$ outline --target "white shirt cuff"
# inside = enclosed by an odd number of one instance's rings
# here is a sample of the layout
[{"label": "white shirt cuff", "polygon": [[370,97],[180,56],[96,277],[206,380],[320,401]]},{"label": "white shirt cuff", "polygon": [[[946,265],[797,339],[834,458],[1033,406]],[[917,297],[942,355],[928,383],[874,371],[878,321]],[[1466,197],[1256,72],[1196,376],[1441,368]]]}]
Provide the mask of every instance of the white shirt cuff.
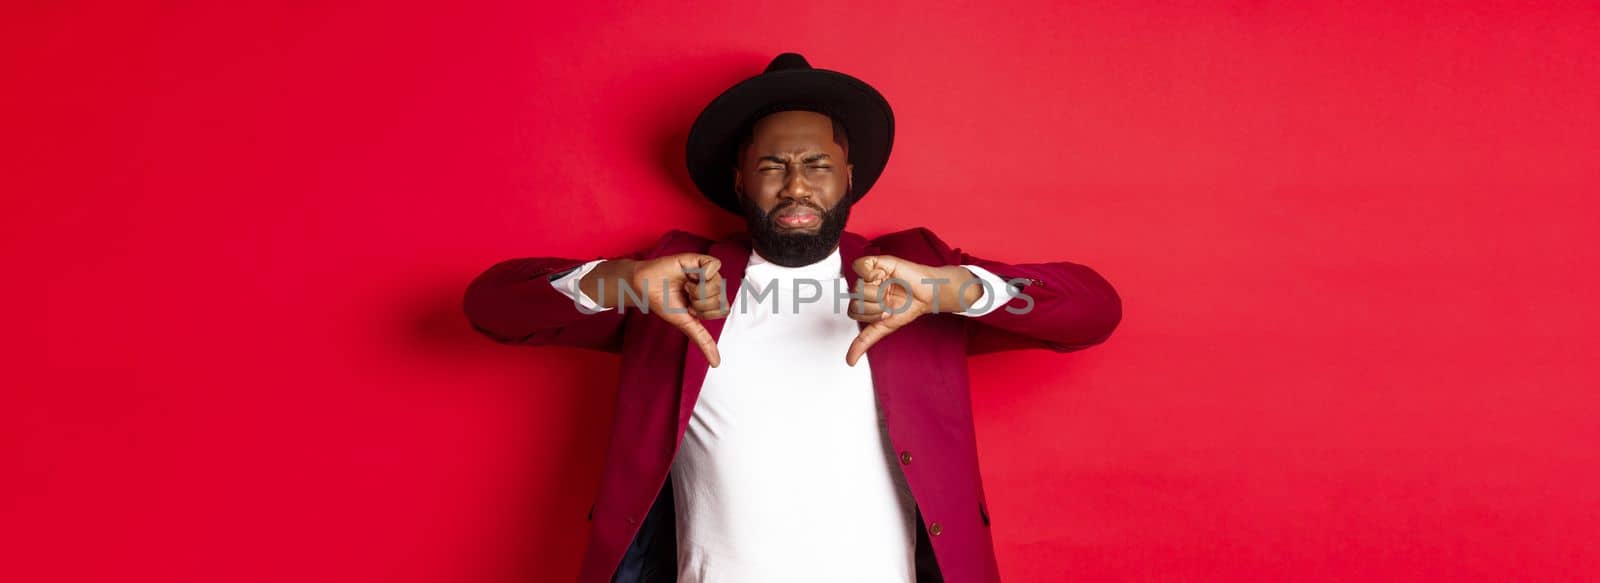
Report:
[{"label": "white shirt cuff", "polygon": [[969,309],[955,313],[962,315],[972,317],[982,316],[1001,308],[1020,293],[1020,289],[1007,283],[1003,278],[981,267],[973,265],[961,265],[978,278],[981,283],[972,285],[981,285],[985,290],[980,297]]},{"label": "white shirt cuff", "polygon": [[590,312],[605,311],[614,309],[610,307],[603,307],[585,294],[580,287],[580,280],[605,259],[597,259],[585,263],[558,279],[551,281],[551,285]]}]

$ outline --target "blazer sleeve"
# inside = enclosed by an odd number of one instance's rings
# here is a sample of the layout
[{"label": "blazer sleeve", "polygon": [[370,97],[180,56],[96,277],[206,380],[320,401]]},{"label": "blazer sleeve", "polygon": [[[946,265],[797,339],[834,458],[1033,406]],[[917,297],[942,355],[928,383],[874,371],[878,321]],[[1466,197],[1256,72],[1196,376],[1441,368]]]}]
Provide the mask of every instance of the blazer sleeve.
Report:
[{"label": "blazer sleeve", "polygon": [[953,249],[923,228],[923,234],[948,265],[977,265],[1020,287],[1020,292],[999,308],[982,315],[968,317],[968,354],[981,354],[1006,350],[1041,348],[1059,352],[1080,350],[1104,342],[1119,325],[1122,315],[1122,301],[1111,284],[1094,270],[1084,265],[1066,261],[1013,264],[969,254],[957,248]]},{"label": "blazer sleeve", "polygon": [[[463,298],[463,310],[472,327],[495,342],[511,345],[559,345],[620,353],[622,348],[622,328],[626,315],[623,310],[584,311],[573,299],[553,286],[550,276],[595,260],[552,257],[527,257],[504,260],[488,268],[469,283]],[[657,256],[675,235],[674,231],[666,234],[650,248],[623,255],[597,257],[597,259],[628,259],[641,260]]]}]

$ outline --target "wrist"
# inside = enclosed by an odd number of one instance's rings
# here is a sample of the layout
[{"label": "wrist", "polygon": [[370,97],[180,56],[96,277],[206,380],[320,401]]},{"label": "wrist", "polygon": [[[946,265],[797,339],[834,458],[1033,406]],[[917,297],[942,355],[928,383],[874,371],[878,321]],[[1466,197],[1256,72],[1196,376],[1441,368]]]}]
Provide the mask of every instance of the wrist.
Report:
[{"label": "wrist", "polygon": [[942,272],[938,277],[948,280],[949,284],[940,286],[938,297],[940,313],[955,313],[964,311],[980,300],[983,294],[983,287],[980,282],[968,283],[978,277],[962,265],[942,267]]},{"label": "wrist", "polygon": [[631,259],[616,259],[603,262],[580,280],[580,288],[588,296],[595,299],[597,303],[606,308],[617,308],[623,303],[624,297],[622,290],[630,285],[638,262]]}]

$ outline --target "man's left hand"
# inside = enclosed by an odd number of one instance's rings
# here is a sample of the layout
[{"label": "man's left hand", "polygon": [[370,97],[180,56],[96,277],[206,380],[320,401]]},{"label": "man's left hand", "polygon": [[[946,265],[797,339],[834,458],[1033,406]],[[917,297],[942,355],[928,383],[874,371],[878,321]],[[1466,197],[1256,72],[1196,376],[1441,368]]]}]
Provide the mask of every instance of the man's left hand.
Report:
[{"label": "man's left hand", "polygon": [[961,312],[980,301],[984,291],[982,284],[969,284],[963,289],[961,284],[976,277],[962,266],[930,267],[885,254],[856,258],[852,266],[859,277],[855,291],[863,296],[859,299],[852,299],[848,314],[853,319],[871,324],[860,332],[847,353],[846,362],[852,367],[866,351],[882,338],[928,313]]}]

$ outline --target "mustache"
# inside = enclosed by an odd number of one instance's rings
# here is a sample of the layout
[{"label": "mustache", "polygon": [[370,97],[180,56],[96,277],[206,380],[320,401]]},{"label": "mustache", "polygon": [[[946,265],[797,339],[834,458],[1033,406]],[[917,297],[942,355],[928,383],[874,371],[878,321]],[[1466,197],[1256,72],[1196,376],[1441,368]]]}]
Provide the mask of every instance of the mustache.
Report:
[{"label": "mustache", "polygon": [[818,205],[801,202],[794,202],[774,207],[771,211],[765,214],[774,215],[784,210],[794,207],[798,207],[802,206],[814,209],[820,214],[824,215],[829,213],[831,209],[824,209]]}]

